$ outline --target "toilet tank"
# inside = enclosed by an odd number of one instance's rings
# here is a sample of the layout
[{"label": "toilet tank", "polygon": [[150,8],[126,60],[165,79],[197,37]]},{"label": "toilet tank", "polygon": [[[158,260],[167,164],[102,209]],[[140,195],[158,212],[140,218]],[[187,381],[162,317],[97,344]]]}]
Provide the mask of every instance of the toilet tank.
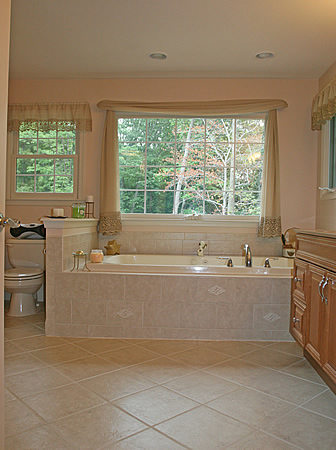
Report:
[{"label": "toilet tank", "polygon": [[30,239],[6,239],[6,247],[8,254],[8,258],[10,263],[14,268],[19,267],[33,267],[38,268],[45,269],[45,256],[44,252],[45,246],[45,240],[43,239],[34,240]]}]

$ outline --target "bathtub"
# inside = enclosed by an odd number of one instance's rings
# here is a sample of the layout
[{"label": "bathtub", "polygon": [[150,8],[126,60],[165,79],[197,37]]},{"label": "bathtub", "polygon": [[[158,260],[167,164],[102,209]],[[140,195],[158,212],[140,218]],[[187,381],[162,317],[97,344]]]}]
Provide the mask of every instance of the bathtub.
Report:
[{"label": "bathtub", "polygon": [[153,274],[176,274],[221,275],[240,277],[261,277],[284,278],[290,278],[293,273],[293,259],[280,257],[274,260],[270,259],[270,268],[264,268],[265,257],[258,256],[253,258],[252,263],[252,267],[245,267],[245,258],[237,256],[231,257],[233,263],[233,267],[227,267],[227,260],[217,256],[206,256],[202,257],[186,255],[156,255],[134,254],[123,255],[105,256],[102,263],[88,263],[87,265],[90,271],[95,272],[107,272]]}]

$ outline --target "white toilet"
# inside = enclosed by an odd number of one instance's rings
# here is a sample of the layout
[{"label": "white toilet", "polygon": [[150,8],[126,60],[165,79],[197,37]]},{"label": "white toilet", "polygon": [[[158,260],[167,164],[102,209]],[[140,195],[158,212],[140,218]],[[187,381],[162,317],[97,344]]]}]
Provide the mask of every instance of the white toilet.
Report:
[{"label": "white toilet", "polygon": [[8,313],[9,316],[24,316],[31,315],[36,313],[36,293],[40,288],[44,281],[45,255],[44,256],[45,243],[45,239],[14,239],[6,239],[6,246],[8,254],[8,260],[13,268],[5,270],[4,279],[4,288],[11,296],[10,307]]}]

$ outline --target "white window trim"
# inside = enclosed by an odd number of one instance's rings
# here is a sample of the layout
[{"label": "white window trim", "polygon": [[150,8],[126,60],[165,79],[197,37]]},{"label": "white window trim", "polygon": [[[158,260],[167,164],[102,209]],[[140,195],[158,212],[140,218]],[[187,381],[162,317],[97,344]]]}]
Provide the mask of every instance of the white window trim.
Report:
[{"label": "white window trim", "polygon": [[332,200],[336,199],[336,190],[329,190],[328,186],[329,176],[329,163],[330,141],[330,121],[328,121],[322,125],[321,136],[321,151],[320,184],[319,188],[320,194],[320,200]]},{"label": "white window trim", "polygon": [[6,204],[19,206],[28,204],[43,206],[62,202],[65,206],[70,205],[75,201],[83,199],[83,176],[84,154],[84,131],[76,131],[76,148],[78,157],[74,159],[74,191],[72,194],[66,193],[17,193],[15,189],[15,183],[16,177],[15,168],[16,150],[18,146],[18,132],[11,132],[7,134],[7,169],[6,192]]}]

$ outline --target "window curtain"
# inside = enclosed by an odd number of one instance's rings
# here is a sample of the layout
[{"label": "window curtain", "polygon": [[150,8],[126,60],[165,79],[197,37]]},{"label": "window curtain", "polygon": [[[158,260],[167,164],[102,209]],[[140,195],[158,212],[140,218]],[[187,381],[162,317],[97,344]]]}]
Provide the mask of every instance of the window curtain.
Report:
[{"label": "window curtain", "polygon": [[49,130],[66,131],[76,130],[83,131],[92,131],[92,123],[90,107],[88,103],[27,103],[25,104],[10,104],[8,107],[8,132],[17,131],[36,130],[45,131]]},{"label": "window curtain", "polygon": [[336,115],[336,78],[335,78],[330,82],[314,97],[312,105],[311,126],[311,130],[321,130],[322,123],[323,125],[334,116]]},{"label": "window curtain", "polygon": [[[100,232],[105,235],[112,235],[120,232],[122,228],[120,212],[119,161],[116,112],[124,112],[141,114],[152,113],[179,116],[198,116],[208,117],[222,115],[236,115],[256,113],[269,113],[266,125],[265,148],[264,152],[267,153],[269,162],[264,167],[263,173],[262,214],[260,218],[258,235],[265,237],[281,236],[279,175],[276,109],[288,107],[285,101],[277,99],[253,99],[249,100],[235,100],[200,102],[141,102],[111,101],[105,100],[98,103],[98,107],[106,111],[101,159],[100,223]],[[265,184],[270,182],[270,188]]]}]

